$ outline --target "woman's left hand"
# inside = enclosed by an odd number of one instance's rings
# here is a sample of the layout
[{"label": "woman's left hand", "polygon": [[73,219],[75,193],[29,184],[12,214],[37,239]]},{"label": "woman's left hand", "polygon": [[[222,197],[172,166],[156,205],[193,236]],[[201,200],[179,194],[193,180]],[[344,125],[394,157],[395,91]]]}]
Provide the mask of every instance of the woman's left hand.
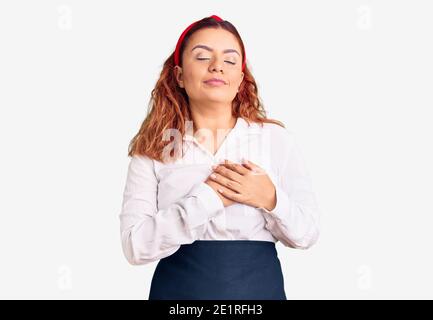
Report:
[{"label": "woman's left hand", "polygon": [[234,163],[226,159],[223,164],[222,162],[213,169],[213,173],[215,177],[210,176],[211,179],[220,185],[219,192],[226,197],[234,201],[252,206],[258,208],[262,207],[271,210],[275,208],[276,204],[276,191],[273,183],[265,171],[265,170],[250,161],[247,161],[241,164]]}]

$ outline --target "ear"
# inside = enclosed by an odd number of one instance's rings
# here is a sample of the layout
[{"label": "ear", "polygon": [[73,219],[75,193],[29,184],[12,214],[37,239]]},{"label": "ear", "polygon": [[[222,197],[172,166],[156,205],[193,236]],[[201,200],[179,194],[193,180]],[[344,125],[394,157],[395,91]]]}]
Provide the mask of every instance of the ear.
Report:
[{"label": "ear", "polygon": [[177,66],[175,66],[173,71],[177,82],[179,86],[179,87],[184,88],[183,77],[183,71],[181,67]]},{"label": "ear", "polygon": [[238,85],[238,89],[237,92],[239,92],[240,88],[241,87],[244,76],[244,74],[242,71],[241,75],[241,79]]}]

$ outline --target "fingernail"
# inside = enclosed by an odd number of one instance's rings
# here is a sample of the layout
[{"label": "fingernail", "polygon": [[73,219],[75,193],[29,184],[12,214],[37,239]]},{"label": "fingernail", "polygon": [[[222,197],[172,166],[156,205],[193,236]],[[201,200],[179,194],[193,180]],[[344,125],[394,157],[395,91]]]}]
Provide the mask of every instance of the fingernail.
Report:
[{"label": "fingernail", "polygon": [[215,170],[217,167],[217,165],[212,165],[212,169]]}]

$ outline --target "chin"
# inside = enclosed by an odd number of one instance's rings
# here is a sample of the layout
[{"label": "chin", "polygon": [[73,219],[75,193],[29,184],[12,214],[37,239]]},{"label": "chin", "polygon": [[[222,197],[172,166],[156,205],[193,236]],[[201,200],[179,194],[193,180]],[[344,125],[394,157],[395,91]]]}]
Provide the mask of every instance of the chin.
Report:
[{"label": "chin", "polygon": [[218,92],[214,91],[216,92],[207,92],[203,94],[203,98],[206,99],[213,100],[217,100],[221,102],[233,101],[234,97],[235,99],[236,94],[234,95],[227,94],[227,92]]},{"label": "chin", "polygon": [[225,95],[212,94],[208,94],[203,97],[203,100],[206,100],[214,102],[222,102],[220,103],[227,102],[229,100],[227,96]]}]

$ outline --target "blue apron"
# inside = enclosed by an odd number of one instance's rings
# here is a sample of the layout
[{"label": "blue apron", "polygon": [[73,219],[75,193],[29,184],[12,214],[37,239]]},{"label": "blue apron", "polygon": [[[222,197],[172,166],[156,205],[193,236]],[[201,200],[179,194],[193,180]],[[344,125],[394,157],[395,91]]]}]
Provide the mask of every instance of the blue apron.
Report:
[{"label": "blue apron", "polygon": [[179,249],[171,255],[161,259],[158,263],[153,276],[150,289],[149,300],[286,300],[282,270],[274,242],[250,240],[197,240],[192,243],[181,245]]}]

